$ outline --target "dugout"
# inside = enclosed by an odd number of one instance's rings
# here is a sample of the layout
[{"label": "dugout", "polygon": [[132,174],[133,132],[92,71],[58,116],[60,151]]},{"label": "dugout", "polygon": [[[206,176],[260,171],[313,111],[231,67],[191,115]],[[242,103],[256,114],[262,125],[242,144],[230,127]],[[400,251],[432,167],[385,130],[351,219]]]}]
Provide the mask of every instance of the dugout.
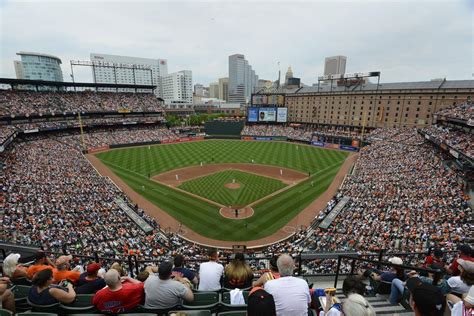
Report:
[{"label": "dugout", "polygon": [[218,135],[239,136],[244,127],[244,121],[222,121],[214,120],[212,121],[207,121],[205,124],[205,133],[208,135]]}]

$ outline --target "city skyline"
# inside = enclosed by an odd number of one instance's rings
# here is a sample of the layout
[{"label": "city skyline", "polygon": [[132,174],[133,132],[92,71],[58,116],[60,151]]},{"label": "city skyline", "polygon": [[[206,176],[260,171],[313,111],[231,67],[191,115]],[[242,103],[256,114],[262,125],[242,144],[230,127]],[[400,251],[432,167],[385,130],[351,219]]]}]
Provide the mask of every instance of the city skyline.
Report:
[{"label": "city skyline", "polygon": [[[381,82],[421,81],[445,77],[449,80],[472,79],[473,51],[472,15],[473,7],[471,1],[401,1],[395,2],[351,1],[303,1],[296,4],[281,1],[252,3],[248,1],[234,2],[181,2],[177,4],[170,2],[115,3],[110,1],[92,2],[32,2],[0,1],[1,33],[0,77],[15,78],[14,60],[18,51],[29,51],[54,55],[63,60],[62,69],[65,82],[70,80],[69,60],[87,60],[92,52],[168,60],[170,73],[188,69],[192,71],[194,82],[206,85],[228,75],[228,56],[241,53],[249,60],[260,78],[275,81],[279,70],[284,74],[288,66],[292,67],[295,76],[308,85],[317,82],[317,76],[324,74],[324,57],[336,55],[348,56],[346,72],[382,71]],[[74,69],[76,81],[91,81],[91,71]],[[189,36],[190,30],[199,36]]]}]

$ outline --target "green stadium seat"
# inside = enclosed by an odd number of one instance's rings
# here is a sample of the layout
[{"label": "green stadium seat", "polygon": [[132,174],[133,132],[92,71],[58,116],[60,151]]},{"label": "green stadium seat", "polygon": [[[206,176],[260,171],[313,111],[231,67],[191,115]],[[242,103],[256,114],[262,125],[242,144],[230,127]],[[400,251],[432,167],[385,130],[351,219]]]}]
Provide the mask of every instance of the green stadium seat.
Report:
[{"label": "green stadium seat", "polygon": [[247,306],[249,291],[243,291],[244,301],[245,299],[246,304],[232,305],[231,302],[230,296],[230,292],[223,292],[222,295],[220,303],[224,310],[228,311],[229,310],[246,310]]},{"label": "green stadium seat", "polygon": [[179,310],[183,308],[181,305],[177,305],[170,308],[164,309],[148,309],[146,308],[142,305],[140,305],[139,310],[143,313],[151,313],[155,315],[160,315],[158,316],[164,315],[164,316],[168,315],[168,312],[172,310]]},{"label": "green stadium seat", "polygon": [[22,313],[18,313],[15,315],[20,316],[57,316],[59,315],[55,313],[39,312],[24,312]]},{"label": "green stadium seat", "polygon": [[31,308],[32,312],[47,313],[59,313],[60,309],[60,304],[58,303],[47,305],[38,305],[31,302],[30,302],[28,298],[27,297],[27,302],[28,304]]},{"label": "green stadium seat", "polygon": [[218,313],[218,316],[245,316],[247,315],[247,311],[245,310],[242,310],[238,311],[229,311]]},{"label": "green stadium seat", "polygon": [[1,308],[0,309],[0,316],[11,316],[14,314],[11,311]]},{"label": "green stadium seat", "polygon": [[10,289],[13,292],[15,299],[16,312],[24,312],[30,310],[30,307],[27,302],[27,298],[29,293],[30,287],[31,286],[20,285],[16,285]]},{"label": "green stadium seat", "polygon": [[171,311],[167,314],[170,315],[174,313],[183,313],[187,316],[212,316],[212,314],[210,310],[182,310],[178,311]]},{"label": "green stadium seat", "polygon": [[94,294],[80,294],[76,296],[76,300],[73,303],[69,304],[60,304],[61,308],[61,310],[67,313],[68,314],[74,314],[88,312],[95,311],[95,308],[93,304],[92,305],[92,300],[94,296]]},{"label": "green stadium seat", "polygon": [[183,308],[189,310],[200,310],[207,309],[214,310],[218,307],[219,301],[219,293],[217,292],[196,292],[198,293],[194,293],[194,298],[193,302],[189,303],[183,304]]}]

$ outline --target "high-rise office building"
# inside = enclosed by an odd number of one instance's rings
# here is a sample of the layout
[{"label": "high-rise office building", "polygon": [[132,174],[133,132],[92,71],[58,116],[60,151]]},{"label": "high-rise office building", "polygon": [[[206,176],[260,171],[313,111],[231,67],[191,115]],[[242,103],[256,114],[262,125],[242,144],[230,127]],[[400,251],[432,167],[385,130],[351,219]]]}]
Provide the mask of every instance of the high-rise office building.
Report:
[{"label": "high-rise office building", "polygon": [[14,61],[15,72],[17,79],[41,80],[48,81],[63,81],[63,76],[61,68],[61,59],[55,56],[45,54],[30,52],[25,52],[21,51],[16,54],[21,56],[21,61]]},{"label": "high-rise office building", "polygon": [[[95,83],[129,84],[146,85],[152,85],[156,86],[155,95],[159,97],[163,97],[162,81],[161,77],[165,76],[168,72],[167,67],[167,61],[164,59],[155,59],[135,57],[91,53],[90,56],[91,62],[98,66],[93,68],[93,79]],[[134,89],[121,89],[125,91],[128,90],[133,93]],[[112,67],[101,67],[101,65],[106,65]]]},{"label": "high-rise office building", "polygon": [[162,77],[163,92],[163,96],[164,102],[168,105],[174,103],[193,103],[192,73],[192,72],[188,70],[185,70],[172,73]]},{"label": "high-rise office building", "polygon": [[209,88],[209,98],[219,98],[219,83],[217,82],[213,82],[215,83],[210,83]]},{"label": "high-rise office building", "polygon": [[218,97],[221,101],[222,100],[228,101],[228,88],[229,78],[219,78],[218,85],[219,83],[219,92]]},{"label": "high-rise office building", "polygon": [[288,85],[289,80],[287,79],[293,78],[293,73],[291,67],[292,66],[289,66],[285,76],[285,85]]},{"label": "high-rise office building", "polygon": [[235,54],[230,56],[229,57],[229,73],[228,96],[228,101],[232,103],[238,103],[243,104],[249,101],[252,93],[254,92],[258,81],[258,77],[255,72],[245,59],[244,55],[240,54]]},{"label": "high-rise office building", "polygon": [[343,74],[345,73],[347,57],[345,56],[332,56],[330,57],[326,57],[325,60],[324,75],[328,75]]}]

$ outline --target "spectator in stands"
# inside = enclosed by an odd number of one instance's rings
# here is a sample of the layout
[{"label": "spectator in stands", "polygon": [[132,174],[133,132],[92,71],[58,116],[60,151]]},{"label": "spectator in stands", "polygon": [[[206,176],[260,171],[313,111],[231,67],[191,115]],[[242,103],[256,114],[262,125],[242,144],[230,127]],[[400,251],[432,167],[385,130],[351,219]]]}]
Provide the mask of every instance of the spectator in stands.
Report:
[{"label": "spectator in stands", "polygon": [[238,288],[247,288],[251,286],[254,275],[252,270],[250,266],[246,263],[244,253],[236,253],[233,260],[225,267],[224,274],[224,287],[233,289]]},{"label": "spectator in stands", "polygon": [[27,274],[28,279],[33,280],[35,274],[40,271],[47,269],[54,271],[56,270],[55,267],[54,263],[46,255],[43,251],[38,251],[35,255],[35,260],[34,264],[28,267]]},{"label": "spectator in stands", "polygon": [[8,287],[10,280],[8,277],[0,277],[0,305],[1,307],[10,311],[14,313],[15,311],[15,301],[14,296],[12,292]]},{"label": "spectator in stands", "polygon": [[356,275],[352,276],[348,276],[348,277],[344,279],[342,288],[343,294],[347,297],[351,294],[355,293],[356,294],[365,295],[366,291],[366,286],[363,282],[362,278],[359,276]]},{"label": "spectator in stands", "polygon": [[106,286],[104,279],[98,276],[98,272],[101,268],[100,264],[96,263],[92,263],[87,266],[87,271],[81,274],[78,281],[76,285],[76,294],[95,294],[99,290]]},{"label": "spectator in stands", "polygon": [[185,259],[183,255],[179,254],[177,254],[174,258],[174,267],[172,272],[173,276],[177,276],[181,278],[186,278],[190,281],[195,285],[198,285],[199,281],[197,277],[196,273],[191,270],[184,267],[185,263]]},{"label": "spectator in stands", "polygon": [[66,282],[60,286],[58,285],[53,285],[53,273],[52,269],[43,269],[35,274],[33,281],[33,285],[30,289],[28,296],[29,301],[34,304],[39,305],[50,305],[58,303],[65,303],[65,304],[73,302],[76,298],[76,294],[72,283]]},{"label": "spectator in stands", "polygon": [[279,271],[278,273],[278,268],[277,264],[278,256],[273,256],[270,260],[270,271],[266,272],[260,276],[260,278],[256,281],[254,281],[252,285],[253,287],[257,287],[261,286],[263,287],[266,282],[274,279],[278,279],[280,276]]},{"label": "spectator in stands", "polygon": [[423,283],[419,278],[413,277],[408,280],[406,285],[410,293],[410,305],[415,313],[416,316],[443,316],[446,306],[446,299],[439,288],[435,286]]},{"label": "spectator in stands", "polygon": [[447,299],[449,303],[453,304],[451,311],[451,316],[461,316],[474,315],[474,286],[471,286],[469,291],[467,295],[462,299],[456,296],[452,295],[448,295]]},{"label": "spectator in stands", "polygon": [[459,258],[455,258],[450,266],[446,265],[445,267],[447,272],[448,273],[454,276],[458,276],[460,274],[460,270],[458,268],[458,260],[456,259],[461,259],[474,262],[474,258],[472,256],[472,249],[469,245],[463,244],[465,245],[460,245],[458,248],[458,252]]},{"label": "spectator in stands", "polygon": [[163,261],[158,268],[158,276],[151,274],[150,275],[145,282],[144,286],[145,294],[145,308],[150,309],[166,309],[171,308],[177,305],[182,304],[183,300],[187,302],[192,302],[194,298],[190,281],[186,278],[182,278],[179,276],[172,276],[173,263],[167,261]]},{"label": "spectator in stands", "polygon": [[467,293],[472,285],[474,285],[474,262],[461,259],[457,259],[458,267],[460,274],[459,276],[454,276],[449,278],[447,281],[452,293],[463,294]]},{"label": "spectator in stands", "polygon": [[218,263],[218,253],[217,249],[210,249],[208,252],[209,261],[201,264],[199,268],[199,282],[198,291],[218,291],[221,287],[220,281],[223,274],[224,268],[222,264]]},{"label": "spectator in stands", "polygon": [[53,273],[53,275],[54,283],[58,283],[63,280],[68,280],[73,283],[76,284],[80,277],[80,272],[78,271],[71,271],[70,268],[70,262],[72,259],[72,255],[64,255],[59,257],[56,261],[56,269]]},{"label": "spectator in stands", "polygon": [[11,252],[3,261],[3,271],[4,275],[8,277],[12,280],[20,278],[26,278],[27,274],[27,270],[28,268],[18,264],[18,261],[20,257],[20,254],[12,253]]},{"label": "spectator in stands", "polygon": [[373,308],[365,298],[359,294],[354,293],[349,295],[347,299],[343,302],[342,306],[342,310],[345,316],[372,316],[376,315],[376,314]]},{"label": "spectator in stands", "polygon": [[428,255],[425,259],[424,265],[422,265],[426,268],[433,264],[437,266],[443,267],[445,266],[445,262],[443,256],[443,251],[439,248],[434,248],[431,253],[431,251],[430,250]]},{"label": "spectator in stands", "polygon": [[266,282],[265,285],[265,290],[272,295],[275,301],[277,315],[285,315],[304,316],[308,315],[308,306],[311,300],[308,284],[302,279],[293,277],[293,272],[295,268],[294,261],[291,256],[284,254],[278,258],[277,262],[280,278]]},{"label": "spectator in stands", "polygon": [[247,316],[276,316],[276,309],[275,302],[273,296],[260,287],[254,287],[250,292],[248,297],[247,310]]},{"label": "spectator in stands", "polygon": [[127,276],[127,274],[120,263],[116,262],[111,265],[110,269],[113,269],[117,271],[121,277]]},{"label": "spectator in stands", "polygon": [[104,279],[107,286],[97,292],[93,298],[92,302],[97,309],[104,312],[118,313],[132,310],[143,302],[144,296],[143,283],[137,280],[135,280],[129,277],[121,277],[119,273],[116,269],[109,269],[104,276]]},{"label": "spectator in stands", "polygon": [[141,282],[145,282],[149,276],[150,275],[149,271],[146,270],[142,270],[142,272],[141,270],[137,276],[137,280],[139,280]]},{"label": "spectator in stands", "polygon": [[[396,278],[397,278],[403,281],[406,279],[406,275],[404,271],[401,267],[396,266],[392,266],[390,271],[387,271],[379,273],[378,271],[374,270],[370,275],[371,278],[375,281],[393,282],[391,281]],[[389,262],[396,265],[403,265],[403,262],[401,258],[397,257],[393,257],[388,260],[388,262]]]}]

